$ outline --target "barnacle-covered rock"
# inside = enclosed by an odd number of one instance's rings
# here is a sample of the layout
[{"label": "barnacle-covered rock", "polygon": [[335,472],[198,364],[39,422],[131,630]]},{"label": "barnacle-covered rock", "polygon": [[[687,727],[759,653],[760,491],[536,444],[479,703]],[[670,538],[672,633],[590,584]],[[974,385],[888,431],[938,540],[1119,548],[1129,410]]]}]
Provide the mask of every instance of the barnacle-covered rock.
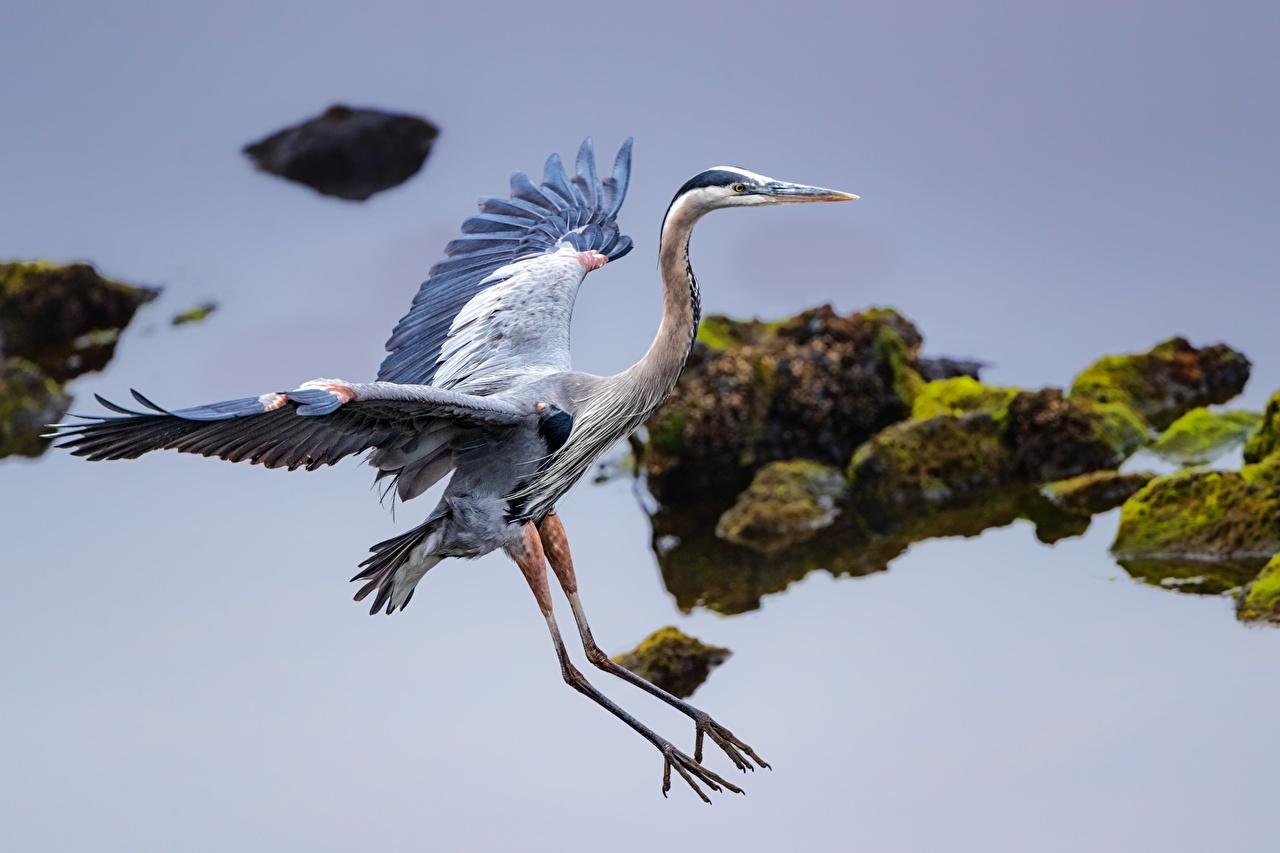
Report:
[{"label": "barnacle-covered rock", "polygon": [[319,116],[277,132],[244,148],[244,152],[260,170],[307,186],[323,194],[361,202],[381,191],[397,186],[417,173],[425,161],[438,134],[437,127],[420,117],[335,104]]},{"label": "barnacle-covered rock", "polygon": [[20,357],[36,365],[48,378],[62,382],[86,372],[102,369],[113,357],[119,333],[129,324],[138,308],[157,297],[159,290],[133,286],[102,277],[91,265],[79,263],[66,265],[33,262],[0,264],[0,347],[6,357]]},{"label": "barnacle-covered rock", "polygon": [[1197,348],[1179,336],[1163,342],[1143,353],[1106,356],[1092,364],[1076,377],[1070,391],[1072,399],[1124,405],[1130,408],[1156,429],[1164,429],[1192,408],[1226,402],[1241,392],[1249,376],[1251,364],[1244,355],[1223,344]]},{"label": "barnacle-covered rock", "polygon": [[1280,391],[1277,391],[1269,400],[1259,427],[1248,440],[1244,448],[1245,462],[1256,463],[1280,450]]},{"label": "barnacle-covered rock", "polygon": [[767,553],[788,547],[829,526],[839,513],[838,501],[844,493],[846,482],[842,472],[829,466],[807,460],[789,460],[770,463],[757,472],[750,485],[720,518],[715,533],[725,540]]},{"label": "barnacle-covered rock", "polygon": [[47,425],[58,422],[66,412],[71,399],[63,390],[61,384],[46,376],[35,364],[20,358],[8,358],[0,362],[0,458],[16,455],[31,457],[39,456],[47,449],[49,441],[40,437],[47,429]]},{"label": "barnacle-covered rock", "polygon": [[712,670],[726,661],[732,655],[729,649],[705,644],[669,625],[654,632],[646,638],[634,650],[614,657],[615,662],[675,696],[686,699],[705,682]]},{"label": "barnacle-covered rock", "polygon": [[1154,473],[1142,471],[1134,472],[1122,472],[1114,470],[1099,470],[1049,484],[1041,490],[1049,501],[1066,511],[1089,515],[1105,512],[1120,506],[1155,477]]},{"label": "barnacle-covered rock", "polygon": [[688,505],[716,497],[729,499],[747,485],[756,469],[773,460],[803,458],[843,467],[853,449],[883,427],[909,416],[913,397],[923,383],[915,369],[921,337],[912,324],[892,309],[875,309],[842,317],[825,305],[780,322],[737,321],[715,316],[704,319],[691,359],[672,396],[649,418],[642,462],[652,494],[665,505]]},{"label": "barnacle-covered rock", "polygon": [[1112,550],[1120,560],[1184,558],[1199,560],[1265,560],[1280,550],[1280,460],[1272,456],[1261,463],[1247,465],[1239,471],[1190,470],[1158,477],[1132,496],[1122,507],[1120,523]]},{"label": "barnacle-covered rock", "polygon": [[1280,626],[1280,553],[1273,557],[1256,577],[1245,589],[1238,602],[1237,615],[1243,622],[1267,622]]}]

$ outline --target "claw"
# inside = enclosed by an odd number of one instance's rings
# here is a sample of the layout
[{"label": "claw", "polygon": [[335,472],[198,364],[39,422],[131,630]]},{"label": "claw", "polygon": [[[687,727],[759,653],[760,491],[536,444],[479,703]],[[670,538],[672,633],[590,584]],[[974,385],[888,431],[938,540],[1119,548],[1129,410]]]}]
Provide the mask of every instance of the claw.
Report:
[{"label": "claw", "polygon": [[725,790],[740,794],[744,793],[741,789],[724,779],[695,760],[690,758],[669,743],[661,748],[664,758],[662,794],[666,797],[671,785],[671,771],[672,767],[705,803],[711,804],[711,800],[699,785],[699,781],[713,792],[721,793]]},{"label": "claw", "polygon": [[739,739],[729,730],[704,713],[700,713],[695,719],[696,725],[695,750],[695,761],[701,763],[702,749],[705,735],[709,735],[711,739],[726,755],[740,772],[755,771],[755,765],[768,769],[772,768],[751,747]]}]

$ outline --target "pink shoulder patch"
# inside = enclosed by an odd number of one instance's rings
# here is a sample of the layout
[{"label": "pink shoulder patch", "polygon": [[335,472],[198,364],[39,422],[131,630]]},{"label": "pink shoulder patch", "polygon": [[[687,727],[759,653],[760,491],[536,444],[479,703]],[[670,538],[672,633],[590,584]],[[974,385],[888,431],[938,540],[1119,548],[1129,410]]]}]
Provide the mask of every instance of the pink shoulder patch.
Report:
[{"label": "pink shoulder patch", "polygon": [[598,251],[589,251],[585,252],[579,252],[576,256],[579,262],[587,272],[593,271],[605,265],[608,261],[608,257]]}]

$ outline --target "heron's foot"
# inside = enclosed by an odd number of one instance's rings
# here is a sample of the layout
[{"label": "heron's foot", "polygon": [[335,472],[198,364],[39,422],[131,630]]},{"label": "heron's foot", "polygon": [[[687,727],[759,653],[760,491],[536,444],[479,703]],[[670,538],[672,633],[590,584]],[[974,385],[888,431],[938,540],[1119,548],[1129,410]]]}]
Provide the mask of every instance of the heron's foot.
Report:
[{"label": "heron's foot", "polygon": [[699,764],[702,760],[704,737],[709,737],[713,743],[723,751],[740,771],[754,770],[758,766],[770,770],[770,765],[766,762],[747,744],[735,736],[732,732],[705,713],[695,709],[692,714],[696,727],[694,759]]},{"label": "heron's foot", "polygon": [[716,774],[682,752],[669,742],[661,741],[659,747],[664,757],[662,792],[664,799],[671,787],[671,772],[673,767],[704,802],[711,805],[711,800],[698,784],[698,780],[715,792],[726,790],[739,794],[745,793],[741,789]]}]

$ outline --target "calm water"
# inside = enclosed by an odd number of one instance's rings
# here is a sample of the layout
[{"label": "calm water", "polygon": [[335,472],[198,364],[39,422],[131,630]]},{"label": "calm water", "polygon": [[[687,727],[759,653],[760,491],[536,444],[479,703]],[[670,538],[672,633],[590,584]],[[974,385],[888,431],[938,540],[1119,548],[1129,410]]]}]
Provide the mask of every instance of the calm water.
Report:
[{"label": "calm water", "polygon": [[[92,259],[105,273],[168,288],[127,333],[112,368],[74,384],[79,409],[94,390],[118,398],[132,386],[175,406],[286,387],[316,375],[366,378],[423,273],[479,194],[501,191],[508,173],[594,132],[601,149],[637,135],[636,185],[623,216],[639,250],[588,282],[575,319],[575,356],[584,369],[615,370],[643,352],[658,312],[653,240],[670,191],[692,172],[722,161],[862,193],[857,206],[721,215],[700,231],[694,256],[710,310],[777,315],[829,300],[843,309],[892,302],[921,324],[930,350],[992,359],[994,382],[1059,385],[1100,352],[1143,347],[1174,332],[1238,345],[1257,365],[1244,402],[1257,408],[1280,382],[1273,273],[1276,111],[1262,103],[1274,66],[1275,9],[1244,10],[1228,22],[1193,6],[1100,4],[1071,18],[1003,8],[789,9],[785,21],[684,5],[524,19],[506,8],[386,10],[282,9],[160,19],[152,9],[12,7],[0,14],[7,61],[25,77],[0,81],[0,107],[25,119],[0,142],[0,256]],[[922,542],[874,577],[838,580],[816,572],[747,615],[680,614],[660,581],[645,519],[626,482],[579,486],[562,505],[597,638],[618,652],[665,623],[735,651],[695,697],[776,766],[745,779],[750,795],[704,807],[683,790],[659,797],[661,762],[649,746],[561,683],[543,625],[520,575],[501,558],[441,565],[396,618],[367,618],[345,583],[368,545],[416,522],[423,499],[388,517],[356,464],[305,476],[171,455],[97,467],[53,453],[39,462],[1,464],[0,821],[7,847],[24,850],[428,849],[533,849],[1201,850],[1257,848],[1271,812],[1280,633],[1238,625],[1228,599],[1185,596],[1131,582],[1106,554],[1116,517],[1099,517],[1086,536],[1044,547],[1024,521],[973,539]],[[338,203],[252,172],[237,147],[339,99],[423,112],[445,131],[422,175],[364,206]],[[683,718],[601,673],[594,682],[674,738],[693,741]],[[206,325],[169,330],[170,314],[210,297],[224,306]],[[565,62],[541,74],[550,45],[585,47],[594,64]],[[809,31],[840,43],[834,51],[756,36]]]}]

